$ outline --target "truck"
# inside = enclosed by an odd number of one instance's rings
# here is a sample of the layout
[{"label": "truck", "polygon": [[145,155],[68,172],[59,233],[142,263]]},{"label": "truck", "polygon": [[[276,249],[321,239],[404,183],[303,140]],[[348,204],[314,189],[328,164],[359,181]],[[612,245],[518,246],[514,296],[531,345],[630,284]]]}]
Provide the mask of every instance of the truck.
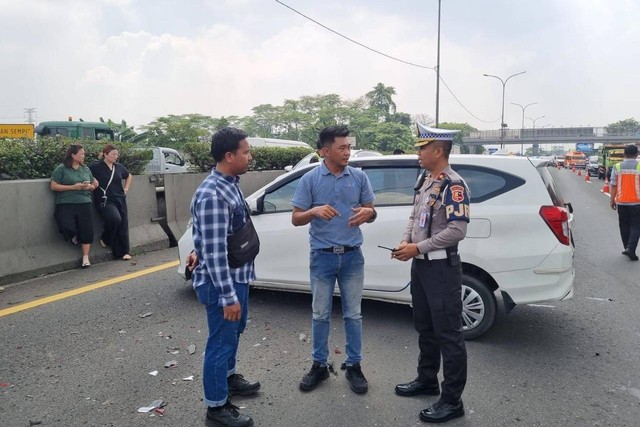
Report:
[{"label": "truck", "polygon": [[35,128],[36,135],[43,136],[54,136],[58,135],[70,138],[86,138],[98,140],[114,140],[114,132],[106,123],[100,122],[95,122],[75,121],[71,120],[65,121],[50,121],[40,122]]},{"label": "truck", "polygon": [[[603,144],[598,153],[598,178],[601,179],[610,178],[611,168],[617,163],[621,162],[624,158],[624,149],[626,144],[618,144],[610,143],[608,144]],[[639,141],[636,145],[640,145]]]},{"label": "truck", "polygon": [[569,151],[565,154],[564,163],[564,167],[571,169],[575,166],[576,169],[586,169],[587,159],[584,153],[577,151]]},{"label": "truck", "polygon": [[153,157],[146,166],[146,174],[163,174],[188,173],[189,164],[186,161],[183,155],[176,150],[171,148],[161,147],[148,147],[153,153]]}]

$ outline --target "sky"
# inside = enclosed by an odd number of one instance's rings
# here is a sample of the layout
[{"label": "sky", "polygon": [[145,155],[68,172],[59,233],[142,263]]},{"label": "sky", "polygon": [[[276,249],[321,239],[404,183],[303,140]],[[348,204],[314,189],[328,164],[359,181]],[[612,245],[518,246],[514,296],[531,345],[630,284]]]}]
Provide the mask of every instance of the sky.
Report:
[{"label": "sky", "polygon": [[[350,101],[362,96],[379,83],[395,88],[397,111],[436,117],[436,71],[408,65],[360,47],[315,24],[273,0],[0,0],[0,123],[26,123],[26,108],[35,108],[35,121],[109,118],[139,127],[165,115],[197,113],[214,117],[251,115],[251,108],[263,104],[282,105],[283,101],[303,96],[335,93]],[[499,79],[482,76],[487,73],[503,78],[526,70],[508,81],[505,87],[504,121],[512,130],[522,127],[523,111],[515,103],[526,106],[524,127],[539,127],[602,126],[628,118],[640,119],[638,104],[640,92],[640,2],[635,0],[442,0],[440,74],[450,91],[440,84],[439,122],[465,122],[481,130],[499,129],[503,87]],[[438,0],[281,0],[285,4],[344,35],[388,55],[426,67],[437,65]]]}]

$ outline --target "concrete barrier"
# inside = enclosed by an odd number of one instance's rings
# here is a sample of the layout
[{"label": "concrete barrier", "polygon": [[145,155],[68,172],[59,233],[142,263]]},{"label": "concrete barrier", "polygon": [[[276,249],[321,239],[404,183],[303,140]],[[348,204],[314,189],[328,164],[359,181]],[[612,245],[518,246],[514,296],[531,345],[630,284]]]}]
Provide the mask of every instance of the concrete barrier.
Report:
[{"label": "concrete barrier", "polygon": [[[64,241],[58,230],[54,217],[54,195],[50,188],[50,179],[0,181],[0,199],[2,204],[0,210],[0,285],[41,275],[81,267],[81,248]],[[184,232],[190,217],[190,206],[192,194],[208,173],[196,174],[178,174],[159,176],[140,175],[134,176],[130,192],[127,197],[130,240],[132,254],[169,247],[173,238],[178,239]],[[285,171],[248,172],[240,178],[240,186],[244,194],[249,195]],[[108,248],[104,249],[98,244],[102,230],[102,220],[94,209],[94,243],[91,248],[90,259],[92,263],[113,259]]]},{"label": "concrete barrier", "polygon": [[[191,217],[190,208],[191,200],[195,191],[200,184],[208,175],[208,173],[200,173],[198,174],[180,174],[164,175],[164,186],[166,202],[166,212],[167,224],[173,235],[178,240],[186,230],[187,224]],[[248,172],[240,177],[240,188],[246,197],[273,180],[278,176],[285,173],[283,169],[273,171],[262,171]]]},{"label": "concrete barrier", "polygon": [[[64,241],[58,230],[54,217],[54,195],[50,188],[50,179],[0,181],[0,199],[2,203],[0,216],[0,284],[79,267],[81,263],[81,248]],[[134,253],[142,251],[170,247],[167,236],[159,225],[150,220],[157,215],[157,203],[155,199],[155,186],[144,176],[134,176],[131,191],[127,197],[131,248]],[[90,259],[92,263],[112,259],[110,251],[101,247],[98,243],[102,229],[102,220],[94,210],[94,243],[91,248]]]}]

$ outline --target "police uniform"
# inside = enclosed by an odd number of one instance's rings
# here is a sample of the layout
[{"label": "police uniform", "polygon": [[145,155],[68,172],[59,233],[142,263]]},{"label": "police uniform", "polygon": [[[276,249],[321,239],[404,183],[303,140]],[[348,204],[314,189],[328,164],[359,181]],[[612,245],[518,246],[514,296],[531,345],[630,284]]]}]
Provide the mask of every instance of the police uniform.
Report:
[{"label": "police uniform", "polygon": [[[414,322],[415,327],[419,334],[418,382],[437,388],[437,376],[442,355],[444,380],[441,385],[441,400],[453,404],[458,403],[466,383],[467,371],[467,358],[462,328],[462,305],[461,296],[462,270],[456,244],[465,237],[469,218],[469,191],[462,177],[447,165],[440,175],[433,176],[425,171],[416,185],[417,194],[403,240],[409,243],[416,243],[420,254],[413,259],[411,269],[411,288]],[[420,139],[415,146],[421,146],[437,139],[451,140],[451,135],[440,134],[431,139]]]}]

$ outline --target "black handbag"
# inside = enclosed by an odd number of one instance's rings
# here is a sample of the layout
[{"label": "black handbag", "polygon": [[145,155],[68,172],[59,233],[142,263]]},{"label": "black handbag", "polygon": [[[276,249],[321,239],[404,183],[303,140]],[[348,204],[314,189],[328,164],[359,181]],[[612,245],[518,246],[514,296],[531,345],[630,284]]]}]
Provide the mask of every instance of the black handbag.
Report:
[{"label": "black handbag", "polygon": [[247,221],[241,230],[233,234],[227,236],[227,241],[228,263],[231,268],[237,268],[253,261],[259,252],[260,246],[260,242],[256,231],[251,220],[250,216],[248,216]]}]

